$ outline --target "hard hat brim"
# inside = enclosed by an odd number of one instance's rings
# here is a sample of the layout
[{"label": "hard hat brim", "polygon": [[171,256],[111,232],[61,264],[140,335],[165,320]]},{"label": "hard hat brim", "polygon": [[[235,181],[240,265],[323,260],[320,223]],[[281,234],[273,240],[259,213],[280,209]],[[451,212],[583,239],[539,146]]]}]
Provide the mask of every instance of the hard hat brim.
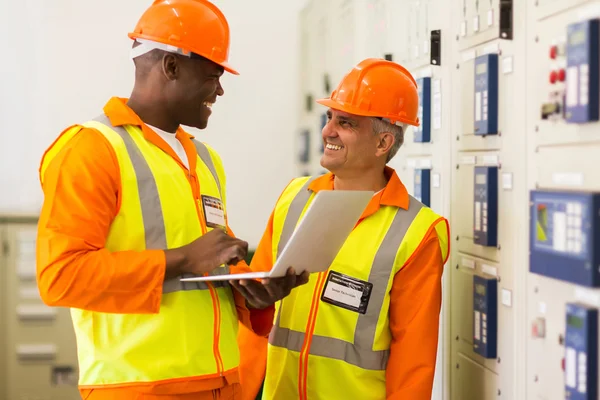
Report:
[{"label": "hard hat brim", "polygon": [[396,121],[404,123],[415,126],[419,126],[419,121],[411,121],[407,119],[388,116],[386,115],[380,115],[380,113],[366,111],[352,106],[348,104],[344,104],[331,99],[332,98],[322,98],[315,101],[320,104],[335,110],[340,111],[359,116],[372,117],[378,117],[396,120]]}]

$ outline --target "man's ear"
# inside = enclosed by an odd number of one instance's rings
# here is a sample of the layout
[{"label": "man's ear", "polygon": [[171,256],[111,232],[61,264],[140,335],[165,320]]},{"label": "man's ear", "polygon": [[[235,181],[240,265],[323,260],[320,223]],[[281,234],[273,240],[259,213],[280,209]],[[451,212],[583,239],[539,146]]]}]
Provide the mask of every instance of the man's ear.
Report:
[{"label": "man's ear", "polygon": [[389,132],[379,133],[376,155],[381,156],[389,152],[393,146],[395,142],[395,138],[393,134]]},{"label": "man's ear", "polygon": [[181,72],[181,68],[180,61],[177,56],[171,53],[165,53],[162,59],[162,67],[163,73],[168,80],[171,81],[177,80],[179,77]]}]

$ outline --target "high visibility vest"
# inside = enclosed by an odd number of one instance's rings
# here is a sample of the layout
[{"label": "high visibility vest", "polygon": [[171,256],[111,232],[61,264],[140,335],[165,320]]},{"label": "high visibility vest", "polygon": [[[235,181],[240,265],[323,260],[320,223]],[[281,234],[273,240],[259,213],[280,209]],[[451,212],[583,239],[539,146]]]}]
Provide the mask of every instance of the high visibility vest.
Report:
[{"label": "high visibility vest", "polygon": [[[262,399],[276,399],[328,400],[345,399],[386,399],[386,368],[392,339],[389,324],[390,292],[395,275],[413,254],[431,229],[437,229],[443,259],[448,253],[448,228],[445,220],[411,196],[408,210],[383,205],[377,212],[361,221],[348,238],[327,272],[312,276],[308,284],[296,289],[287,297],[277,304],[275,322],[269,338],[266,374]],[[295,179],[286,189],[274,208],[272,254],[274,261],[284,247],[314,196],[308,187],[313,178]],[[330,270],[373,284],[368,305],[364,314],[326,303],[320,300]]]},{"label": "high visibility vest", "polygon": [[[236,340],[238,325],[238,319],[231,286],[226,282],[211,283],[181,282],[179,277],[164,282],[160,312],[156,314],[116,314],[70,309],[76,335],[80,373],[79,384],[84,387],[168,380],[187,377],[218,376],[239,366],[239,353]],[[201,223],[199,216],[203,209],[200,200],[195,199],[185,173],[172,157],[144,138],[142,130],[136,126],[113,127],[107,117],[103,115],[82,125],[102,133],[114,150],[119,164],[121,184],[121,207],[111,225],[105,246],[110,252],[176,248],[188,244],[210,230]],[[200,185],[201,194],[221,199],[225,208],[225,177],[220,158],[214,150],[194,140],[198,155],[196,172]],[[65,144],[82,129],[79,125],[64,132],[47,153],[41,168],[42,172]],[[211,274],[228,274],[228,267],[215,269]]]}]

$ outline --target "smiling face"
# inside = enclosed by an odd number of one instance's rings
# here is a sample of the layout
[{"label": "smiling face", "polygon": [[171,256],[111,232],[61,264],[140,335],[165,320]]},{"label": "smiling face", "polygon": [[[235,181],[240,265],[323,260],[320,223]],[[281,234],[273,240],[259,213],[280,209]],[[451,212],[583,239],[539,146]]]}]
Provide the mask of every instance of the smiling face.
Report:
[{"label": "smiling face", "polygon": [[187,58],[168,54],[163,60],[163,71],[169,80],[165,89],[171,114],[180,124],[201,129],[205,129],[212,111],[212,106],[216,101],[217,97],[225,94],[219,79],[225,71],[222,67],[206,59],[198,57]]},{"label": "smiling face", "polygon": [[321,165],[336,175],[349,174],[355,175],[374,168],[382,168],[386,163],[386,156],[394,142],[394,135],[388,132],[374,134],[372,121],[370,117],[359,116],[332,109],[327,111],[328,121],[322,131],[322,136],[325,150],[321,160]]}]

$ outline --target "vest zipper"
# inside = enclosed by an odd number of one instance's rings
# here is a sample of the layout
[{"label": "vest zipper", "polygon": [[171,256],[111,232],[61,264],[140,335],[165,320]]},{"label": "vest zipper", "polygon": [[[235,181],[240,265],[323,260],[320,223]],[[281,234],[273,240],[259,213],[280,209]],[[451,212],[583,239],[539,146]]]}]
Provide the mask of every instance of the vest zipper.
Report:
[{"label": "vest zipper", "polygon": [[306,329],[305,338],[300,354],[299,361],[299,374],[298,378],[299,390],[299,400],[307,400],[307,383],[308,363],[309,351],[312,340],[312,337],[314,333],[319,305],[320,294],[322,291],[328,274],[324,272],[320,273],[313,294],[313,298]]},{"label": "vest zipper", "polygon": [[[220,325],[221,321],[220,308],[220,303],[215,289],[211,282],[206,282],[211,296],[214,316],[213,325],[213,334],[214,338],[213,343],[213,352],[219,376],[223,376],[223,362],[221,357],[219,348],[220,336]],[[200,198],[200,185],[196,177],[192,178],[191,172],[187,174],[191,182],[192,190],[196,195],[195,203],[203,235],[207,234],[207,230],[205,222],[205,218],[202,210],[202,206]]]}]

